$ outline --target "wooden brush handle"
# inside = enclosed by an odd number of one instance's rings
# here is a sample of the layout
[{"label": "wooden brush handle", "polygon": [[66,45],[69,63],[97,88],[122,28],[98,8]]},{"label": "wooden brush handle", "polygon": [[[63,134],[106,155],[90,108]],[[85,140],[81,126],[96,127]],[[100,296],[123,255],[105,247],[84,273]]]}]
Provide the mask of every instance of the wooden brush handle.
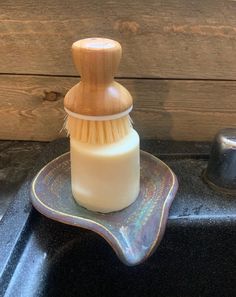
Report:
[{"label": "wooden brush handle", "polygon": [[111,115],[123,112],[132,106],[132,98],[128,90],[118,83],[114,81],[114,75],[118,67],[120,60],[122,51],[121,46],[118,42],[110,39],[102,38],[89,38],[87,39],[80,40],[72,44],[72,54],[75,65],[81,76],[81,80],[79,84],[75,85],[65,96],[64,105],[69,110],[84,115],[96,116]]},{"label": "wooden brush handle", "polygon": [[72,52],[74,63],[81,76],[83,82],[94,84],[106,84],[112,82],[114,76],[119,64],[121,56],[122,51],[121,46],[118,42],[113,40],[102,38],[90,38],[86,39],[80,40],[72,44]]}]

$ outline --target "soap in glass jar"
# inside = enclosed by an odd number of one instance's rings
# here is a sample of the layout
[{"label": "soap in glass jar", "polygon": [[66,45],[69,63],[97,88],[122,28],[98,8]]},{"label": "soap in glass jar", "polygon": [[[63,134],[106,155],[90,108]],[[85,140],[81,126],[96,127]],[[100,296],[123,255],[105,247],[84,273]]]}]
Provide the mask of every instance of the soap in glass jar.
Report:
[{"label": "soap in glass jar", "polygon": [[123,138],[116,142],[109,144],[94,144],[81,142],[72,137],[70,138],[71,156],[72,191],[75,200],[82,206],[90,210],[105,213],[121,210],[133,203],[138,196],[140,187],[140,160],[139,137],[135,130],[131,129],[129,133]]}]

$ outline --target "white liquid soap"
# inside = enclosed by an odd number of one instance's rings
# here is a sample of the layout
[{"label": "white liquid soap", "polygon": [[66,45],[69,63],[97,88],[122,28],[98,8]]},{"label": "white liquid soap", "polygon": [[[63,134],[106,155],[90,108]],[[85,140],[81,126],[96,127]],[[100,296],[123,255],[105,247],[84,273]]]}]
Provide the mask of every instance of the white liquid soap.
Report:
[{"label": "white liquid soap", "polygon": [[140,160],[139,137],[135,130],[131,129],[128,135],[116,142],[109,144],[98,144],[84,143],[71,137],[70,141],[71,151],[72,192],[75,199],[80,205],[90,210],[104,213],[116,211],[126,208],[135,201],[138,196],[140,187]]}]

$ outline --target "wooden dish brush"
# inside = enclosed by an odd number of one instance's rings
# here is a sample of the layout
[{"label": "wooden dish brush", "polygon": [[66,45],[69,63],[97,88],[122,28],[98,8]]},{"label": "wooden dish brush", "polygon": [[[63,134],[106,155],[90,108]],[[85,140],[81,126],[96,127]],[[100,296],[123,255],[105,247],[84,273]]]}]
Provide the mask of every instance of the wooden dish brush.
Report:
[{"label": "wooden dish brush", "polygon": [[133,101],[131,96],[127,89],[114,80],[114,75],[118,67],[120,60],[122,51],[121,46],[118,42],[110,39],[102,38],[87,38],[73,43],[72,48],[72,54],[75,65],[81,76],[81,81],[69,90],[64,99],[64,106],[67,113],[67,117],[65,125],[69,135],[73,138],[84,143],[99,144],[107,144],[115,142],[121,139],[129,133],[132,128],[131,120],[129,114],[132,108]]}]

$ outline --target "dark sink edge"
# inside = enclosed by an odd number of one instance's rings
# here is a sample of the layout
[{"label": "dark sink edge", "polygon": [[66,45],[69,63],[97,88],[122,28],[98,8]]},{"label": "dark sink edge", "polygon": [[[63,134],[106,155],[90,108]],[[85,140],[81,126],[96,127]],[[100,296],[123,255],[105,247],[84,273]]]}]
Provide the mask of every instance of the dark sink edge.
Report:
[{"label": "dark sink edge", "polygon": [[[29,199],[22,189],[29,186],[30,182],[27,180],[18,191],[6,212],[0,222],[0,232],[1,236],[0,245],[0,297],[2,292],[6,286],[11,277],[10,271],[12,271],[12,267],[16,267],[18,259],[19,251],[24,249],[24,246],[28,237],[30,233],[30,229],[31,213],[34,211],[30,203]],[[6,233],[5,226],[9,226]],[[23,194],[21,198],[21,194]]]},{"label": "dark sink edge", "polygon": [[222,216],[216,215],[199,215],[179,216],[173,216],[173,215],[168,218],[168,226],[176,225],[184,227],[188,226],[191,227],[197,227],[202,225],[210,227],[212,226],[225,225],[230,226],[228,225],[236,226],[236,214],[234,215],[220,215]]}]

